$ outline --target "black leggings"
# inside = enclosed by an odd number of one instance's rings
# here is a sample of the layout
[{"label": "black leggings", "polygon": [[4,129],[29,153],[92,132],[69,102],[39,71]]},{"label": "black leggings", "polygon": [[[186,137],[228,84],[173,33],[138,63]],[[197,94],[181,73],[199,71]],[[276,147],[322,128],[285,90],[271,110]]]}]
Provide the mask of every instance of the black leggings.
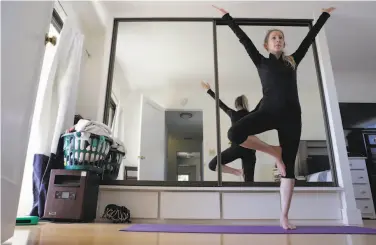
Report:
[{"label": "black leggings", "polygon": [[259,134],[273,129],[277,130],[280,144],[282,151],[282,159],[286,167],[286,176],[283,178],[288,178],[295,179],[294,169],[295,171],[295,161],[300,142],[301,130],[301,116],[300,112],[293,112],[286,110],[283,112],[275,112],[261,108],[250,113],[237,122],[229,129],[228,134],[229,141],[239,145],[243,143],[249,136]]},{"label": "black leggings", "polygon": [[[232,146],[222,152],[221,153],[221,164],[224,165],[234,161],[235,160],[240,158],[242,161],[242,166],[244,174],[244,180],[247,182],[253,182],[254,180],[254,172],[256,160],[255,151],[250,149],[247,149],[240,146],[234,145],[232,145]],[[217,156],[211,160],[209,164],[209,168],[213,171],[215,171],[217,166]]]}]

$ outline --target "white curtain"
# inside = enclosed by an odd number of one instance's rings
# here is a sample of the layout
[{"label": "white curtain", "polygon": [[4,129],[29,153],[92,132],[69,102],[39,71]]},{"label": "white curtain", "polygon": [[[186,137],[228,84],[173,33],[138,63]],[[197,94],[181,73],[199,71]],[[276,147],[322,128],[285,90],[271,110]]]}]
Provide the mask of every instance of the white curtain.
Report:
[{"label": "white curtain", "polygon": [[38,95],[43,102],[39,110],[39,115],[34,115],[38,118],[35,127],[36,138],[34,144],[34,154],[43,154],[48,156],[52,153],[56,153],[58,142],[61,134],[68,128],[73,125],[76,103],[76,99],[80,74],[81,63],[83,51],[83,46],[84,36],[76,25],[73,19],[67,18],[62,29],[59,42],[44,91],[39,91]]},{"label": "white curtain", "polygon": [[[31,211],[29,215],[42,217],[44,212],[45,200],[46,200],[50,170],[57,167],[58,163],[53,155],[56,156],[58,150],[57,148],[61,134],[67,129],[73,125],[76,105],[76,100],[79,81],[80,77],[84,37],[77,25],[74,19],[67,18],[65,21],[59,37],[55,54],[47,77],[42,77],[39,85],[33,118],[29,143],[28,155],[26,161],[26,165],[33,166],[32,185],[31,189],[29,181],[23,181],[21,193],[21,201],[29,203],[29,200],[23,200],[22,193],[33,191]],[[30,195],[25,195],[24,199],[31,199]],[[27,167],[25,167],[25,175]]]}]

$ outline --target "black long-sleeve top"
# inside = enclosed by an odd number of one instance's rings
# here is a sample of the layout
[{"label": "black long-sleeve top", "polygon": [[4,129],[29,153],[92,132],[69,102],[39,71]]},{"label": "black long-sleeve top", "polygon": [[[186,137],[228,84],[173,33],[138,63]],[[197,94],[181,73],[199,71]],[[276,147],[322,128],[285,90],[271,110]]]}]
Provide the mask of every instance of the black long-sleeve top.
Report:
[{"label": "black long-sleeve top", "polygon": [[[238,121],[245,116],[251,112],[247,111],[249,110],[243,109],[237,111],[230,108],[221,100],[219,98],[219,107],[230,117],[232,125],[236,122]],[[208,89],[207,93],[214,99],[215,99],[215,92],[210,89]],[[257,110],[259,106],[258,104],[254,110]],[[255,150],[251,149],[248,150],[255,152]],[[231,145],[236,145],[233,143],[231,143]]]},{"label": "black long-sleeve top", "polygon": [[[245,116],[249,113],[249,111],[245,109],[243,109],[236,111],[230,108],[224,103],[219,99],[219,107],[230,117],[232,125],[239,120]],[[215,92],[210,89],[206,92],[214,99],[215,99]]]},{"label": "black long-sleeve top", "polygon": [[296,51],[292,55],[296,64],[296,68],[294,69],[282,59],[282,55],[279,59],[271,53],[268,58],[261,55],[251,40],[235,22],[228,13],[221,18],[227,21],[229,26],[239,39],[240,43],[242,43],[257,69],[261,80],[262,85],[263,97],[261,101],[261,107],[272,111],[279,110],[288,110],[297,113],[301,113],[300,105],[297,86],[297,74],[296,69],[306,54],[310,46],[330,15],[329,13],[323,12],[315,24],[310,30]]}]

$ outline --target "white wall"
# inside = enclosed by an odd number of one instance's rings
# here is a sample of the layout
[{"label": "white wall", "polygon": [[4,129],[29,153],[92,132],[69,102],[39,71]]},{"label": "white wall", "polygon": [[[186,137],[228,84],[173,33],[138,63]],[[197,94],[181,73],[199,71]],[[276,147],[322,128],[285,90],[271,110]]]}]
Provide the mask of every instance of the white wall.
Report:
[{"label": "white wall", "polygon": [[119,102],[118,106],[122,109],[123,120],[122,127],[122,140],[127,150],[126,159],[122,165],[133,166],[138,166],[138,157],[140,152],[141,120],[141,94],[137,91],[131,91],[129,87],[128,83],[126,79],[126,75],[117,61],[115,61],[112,87],[112,91],[116,97]]},{"label": "white wall", "polygon": [[83,64],[81,78],[79,85],[77,96],[76,110],[76,114],[79,114],[85,118],[93,120],[97,120],[98,116],[97,114],[98,102],[100,94],[100,85],[102,82],[102,78],[101,76],[103,72],[102,67],[104,60],[104,33],[88,33],[83,32],[85,39],[84,46],[89,53],[91,57],[87,57],[86,51],[82,54],[86,57],[86,62]]},{"label": "white wall", "polygon": [[[354,70],[350,71],[334,71],[334,78],[335,78],[339,102],[350,102],[355,103],[359,102],[368,103],[376,103],[376,71],[359,71]],[[354,60],[358,59],[354,57]]]},{"label": "white wall", "polygon": [[1,4],[1,33],[2,37],[1,42],[2,68],[1,77],[1,140],[2,144],[1,149],[1,200],[1,243],[10,238],[13,234],[23,175],[32,115],[41,69],[45,46],[44,41],[45,34],[48,30],[52,14],[53,1],[29,2],[3,1]]}]

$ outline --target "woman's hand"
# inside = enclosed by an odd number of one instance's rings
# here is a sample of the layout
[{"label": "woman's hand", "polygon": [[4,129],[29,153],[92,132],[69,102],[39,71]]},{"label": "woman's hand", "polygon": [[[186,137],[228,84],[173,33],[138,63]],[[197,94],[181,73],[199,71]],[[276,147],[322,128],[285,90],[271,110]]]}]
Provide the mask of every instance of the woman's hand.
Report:
[{"label": "woman's hand", "polygon": [[222,13],[222,15],[224,15],[228,13],[228,12],[222,8],[220,8],[214,5],[211,5]]},{"label": "woman's hand", "polygon": [[323,9],[322,8],[322,12],[328,12],[326,13],[331,14],[331,12],[332,12],[337,8],[333,7],[329,7],[331,8]]},{"label": "woman's hand", "polygon": [[209,83],[207,83],[203,81],[201,81],[201,83],[202,87],[206,90],[209,90],[210,88],[210,87]]}]

